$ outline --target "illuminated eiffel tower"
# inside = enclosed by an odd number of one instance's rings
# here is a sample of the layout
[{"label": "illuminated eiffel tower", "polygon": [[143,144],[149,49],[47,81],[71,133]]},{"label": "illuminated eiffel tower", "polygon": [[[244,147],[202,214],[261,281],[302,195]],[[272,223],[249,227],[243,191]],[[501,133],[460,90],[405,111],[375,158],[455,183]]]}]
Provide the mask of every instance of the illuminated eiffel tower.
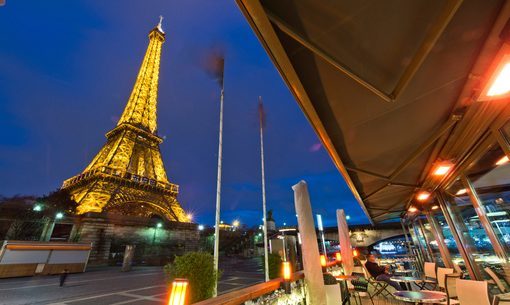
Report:
[{"label": "illuminated eiffel tower", "polygon": [[62,188],[69,191],[73,199],[78,203],[77,210],[78,215],[89,212],[101,212],[105,211],[130,215],[149,217],[157,215],[172,221],[190,222],[176,198],[179,189],[178,185],[170,183],[167,177],[161,156],[159,145],[163,140],[157,134],[157,110],[158,78],[162,45],[165,40],[165,34],[161,26],[161,18],[159,23],[149,34],[149,44],[133,89],[123,113],[115,128],[106,134],[107,142],[82,173],[64,181]]}]

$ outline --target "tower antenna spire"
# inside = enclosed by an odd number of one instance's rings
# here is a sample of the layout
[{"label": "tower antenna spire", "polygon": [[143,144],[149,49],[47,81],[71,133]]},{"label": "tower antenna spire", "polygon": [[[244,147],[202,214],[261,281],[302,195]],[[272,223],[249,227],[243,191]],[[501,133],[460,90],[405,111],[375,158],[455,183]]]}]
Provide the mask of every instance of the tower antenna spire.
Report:
[{"label": "tower antenna spire", "polygon": [[159,17],[159,22],[157,26],[158,30],[163,33],[164,33],[163,29],[162,28],[162,22],[164,18],[161,14]]}]

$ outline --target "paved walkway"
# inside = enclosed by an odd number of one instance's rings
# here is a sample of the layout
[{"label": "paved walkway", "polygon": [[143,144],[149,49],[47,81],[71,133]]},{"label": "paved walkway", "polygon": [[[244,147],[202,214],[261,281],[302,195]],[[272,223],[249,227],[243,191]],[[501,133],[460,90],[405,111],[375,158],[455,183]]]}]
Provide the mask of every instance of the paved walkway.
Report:
[{"label": "paved walkway", "polygon": [[[41,276],[24,278],[0,279],[0,305],[39,304],[68,305],[114,305],[125,304],[146,305],[164,304],[167,297],[167,287],[161,267],[136,267],[133,271],[126,273],[121,272],[119,267],[107,267],[109,268],[89,269],[86,273],[78,274],[70,274],[64,287],[58,287],[59,276]],[[219,292],[223,293],[254,284],[263,280],[262,270],[258,261],[230,259],[221,263],[220,268],[225,271],[219,285]]]}]

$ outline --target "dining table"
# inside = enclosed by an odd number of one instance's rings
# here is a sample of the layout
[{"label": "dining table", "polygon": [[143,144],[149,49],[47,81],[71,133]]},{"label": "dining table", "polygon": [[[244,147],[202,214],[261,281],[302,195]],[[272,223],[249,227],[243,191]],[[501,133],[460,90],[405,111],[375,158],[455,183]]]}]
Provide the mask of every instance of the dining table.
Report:
[{"label": "dining table", "polygon": [[417,277],[409,276],[393,276],[389,279],[392,281],[400,283],[405,283],[406,286],[408,291],[412,291],[412,283],[416,282],[417,281],[421,281],[422,279]]},{"label": "dining table", "polygon": [[397,291],[392,294],[396,299],[407,302],[411,302],[417,304],[434,303],[438,303],[446,301],[447,297],[445,293],[440,292],[436,291]]},{"label": "dining table", "polygon": [[344,296],[342,301],[342,305],[349,304],[350,304],[350,295],[347,283],[347,281],[355,280],[359,278],[359,276],[353,275],[336,275],[335,278],[340,284],[341,286],[342,296]]}]

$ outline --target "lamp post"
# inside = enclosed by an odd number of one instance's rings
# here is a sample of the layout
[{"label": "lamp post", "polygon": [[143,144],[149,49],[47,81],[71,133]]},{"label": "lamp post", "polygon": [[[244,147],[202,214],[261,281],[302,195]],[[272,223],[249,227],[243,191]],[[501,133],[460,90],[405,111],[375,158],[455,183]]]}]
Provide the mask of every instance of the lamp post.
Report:
[{"label": "lamp post", "polygon": [[291,294],[291,289],[290,282],[292,273],[292,269],[291,265],[289,261],[285,261],[283,262],[282,263],[282,268],[283,278],[284,280],[282,284],[284,290],[286,294]]}]

